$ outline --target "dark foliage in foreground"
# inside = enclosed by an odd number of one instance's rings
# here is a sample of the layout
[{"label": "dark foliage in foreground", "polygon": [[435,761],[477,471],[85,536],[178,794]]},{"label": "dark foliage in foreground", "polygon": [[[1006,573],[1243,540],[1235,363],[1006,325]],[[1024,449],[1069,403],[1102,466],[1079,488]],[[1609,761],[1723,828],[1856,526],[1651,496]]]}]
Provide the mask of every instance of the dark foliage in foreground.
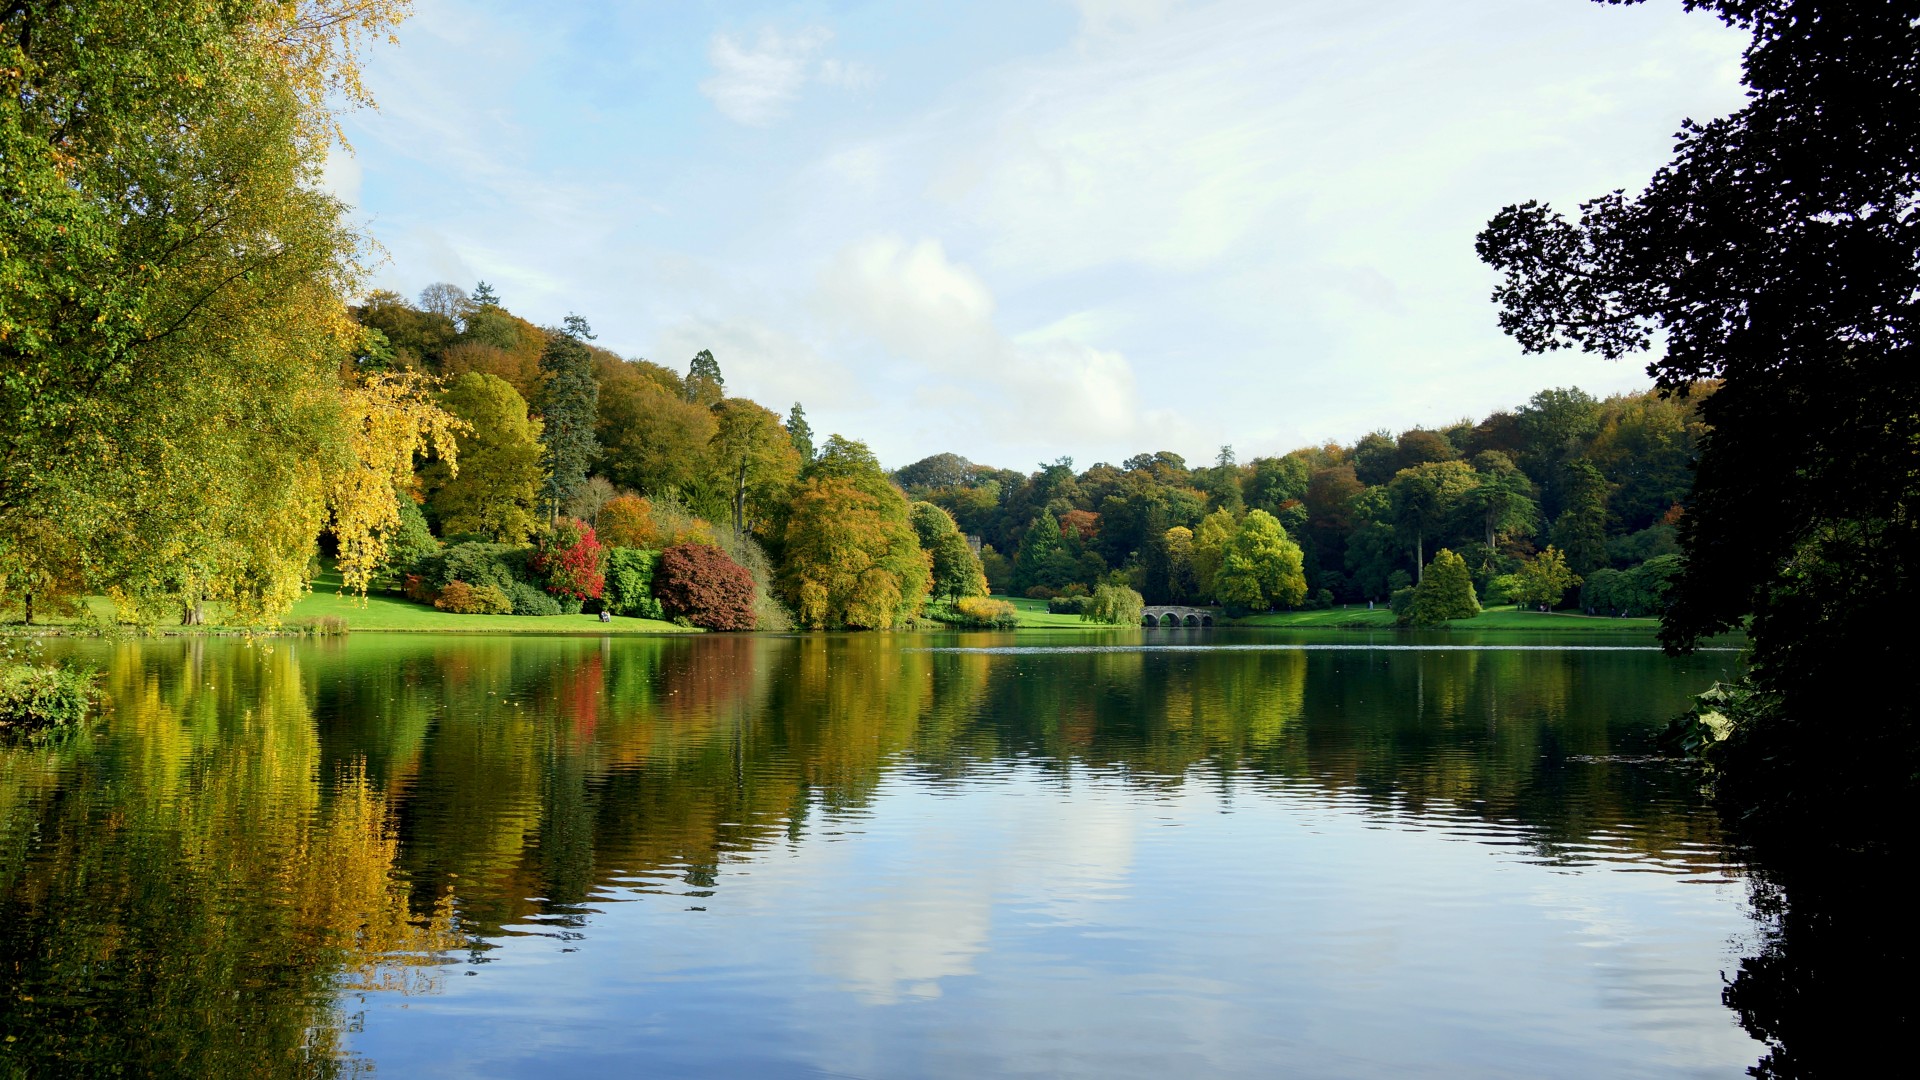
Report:
[{"label": "dark foliage in foreground", "polygon": [[1914,717],[1901,651],[1919,603],[1920,529],[1913,497],[1920,488],[1920,380],[1914,379],[1912,346],[1920,287],[1920,4],[1905,2],[1816,3],[1785,0],[1690,0],[1753,35],[1744,61],[1749,103],[1727,118],[1683,126],[1674,157],[1637,197],[1616,192],[1585,203],[1576,223],[1535,202],[1506,208],[1482,232],[1479,254],[1507,276],[1497,293],[1503,326],[1531,352],[1578,346],[1615,359],[1664,337],[1666,353],[1648,367],[1662,386],[1680,392],[1702,378],[1723,384],[1700,408],[1711,429],[1701,448],[1693,496],[1680,530],[1687,566],[1675,582],[1662,636],[1677,651],[1752,614],[1752,682],[1770,706],[1733,732],[1724,749],[1718,793],[1755,840],[1792,846],[1899,844],[1916,792]]}]

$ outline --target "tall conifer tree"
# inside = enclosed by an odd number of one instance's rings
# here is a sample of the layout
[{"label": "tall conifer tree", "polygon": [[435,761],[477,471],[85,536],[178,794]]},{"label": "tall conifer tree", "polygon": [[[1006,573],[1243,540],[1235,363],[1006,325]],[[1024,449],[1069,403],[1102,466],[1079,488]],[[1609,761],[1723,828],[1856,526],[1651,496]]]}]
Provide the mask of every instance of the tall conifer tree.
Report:
[{"label": "tall conifer tree", "polygon": [[566,331],[551,333],[539,364],[546,380],[541,405],[545,425],[542,433],[544,480],[541,493],[544,509],[550,520],[585,482],[588,470],[601,449],[595,432],[598,408],[598,385],[593,375],[591,356],[580,337],[591,335],[584,319],[569,315]]}]

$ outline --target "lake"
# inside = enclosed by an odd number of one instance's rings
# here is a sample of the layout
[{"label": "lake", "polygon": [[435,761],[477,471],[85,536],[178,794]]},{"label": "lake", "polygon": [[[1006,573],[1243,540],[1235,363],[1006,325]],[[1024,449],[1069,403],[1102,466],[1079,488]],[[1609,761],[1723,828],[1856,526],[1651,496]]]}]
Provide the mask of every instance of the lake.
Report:
[{"label": "lake", "polygon": [[1027,634],[720,635],[650,639],[356,635],[346,639],[56,641],[47,650],[100,667],[112,705],[96,733],[57,746],[0,750],[0,1074],[108,1071],[191,1075],[776,1076],[1737,1076],[1767,1053],[1721,996],[1743,961],[1765,950],[1770,924],[1690,771],[1652,756],[1653,733],[1739,660],[1730,650],[1669,659],[1640,638],[1124,630]]}]

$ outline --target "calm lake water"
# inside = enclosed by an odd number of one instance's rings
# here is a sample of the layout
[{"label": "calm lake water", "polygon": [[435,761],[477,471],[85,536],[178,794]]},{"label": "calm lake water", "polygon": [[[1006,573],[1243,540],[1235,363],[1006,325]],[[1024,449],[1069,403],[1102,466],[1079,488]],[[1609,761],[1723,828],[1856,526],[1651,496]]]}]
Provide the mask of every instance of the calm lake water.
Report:
[{"label": "calm lake water", "polygon": [[94,736],[62,746],[0,752],[0,1075],[108,1071],[194,1075],[775,1076],[1738,1076],[1765,1053],[1721,997],[1770,932],[1737,855],[1728,851],[1691,772],[1647,757],[1661,723],[1738,662],[1730,651],[1673,660],[1626,635],[1544,641],[1472,636],[1294,635],[1172,630],[1046,635],[709,636],[690,640],[356,635],[345,640],[57,642],[48,649],[100,666],[113,705]]}]

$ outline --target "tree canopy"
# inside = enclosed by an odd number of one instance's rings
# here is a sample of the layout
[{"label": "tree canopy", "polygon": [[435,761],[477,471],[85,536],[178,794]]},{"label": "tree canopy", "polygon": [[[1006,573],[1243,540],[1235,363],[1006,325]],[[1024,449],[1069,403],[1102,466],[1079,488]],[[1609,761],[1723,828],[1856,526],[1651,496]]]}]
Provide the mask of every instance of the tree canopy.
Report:
[{"label": "tree canopy", "polygon": [[1663,624],[1663,639],[1676,650],[1751,617],[1752,680],[1766,703],[1735,736],[1721,790],[1751,823],[1769,822],[1802,834],[1843,806],[1849,822],[1897,820],[1920,784],[1911,695],[1889,683],[1920,586],[1920,530],[1913,459],[1920,442],[1920,383],[1911,376],[1914,329],[1920,308],[1920,100],[1920,23],[1911,3],[1834,4],[1797,0],[1692,0],[1750,37],[1742,65],[1747,101],[1725,118],[1682,124],[1671,158],[1636,195],[1617,190],[1582,203],[1576,220],[1534,200],[1501,209],[1478,238],[1479,254],[1504,277],[1495,294],[1502,326],[1529,352],[1579,347],[1613,359],[1663,345],[1647,368],[1664,390],[1683,396],[1708,379],[1720,388],[1698,407],[1705,426],[1691,499],[1678,527],[1685,558]]}]

